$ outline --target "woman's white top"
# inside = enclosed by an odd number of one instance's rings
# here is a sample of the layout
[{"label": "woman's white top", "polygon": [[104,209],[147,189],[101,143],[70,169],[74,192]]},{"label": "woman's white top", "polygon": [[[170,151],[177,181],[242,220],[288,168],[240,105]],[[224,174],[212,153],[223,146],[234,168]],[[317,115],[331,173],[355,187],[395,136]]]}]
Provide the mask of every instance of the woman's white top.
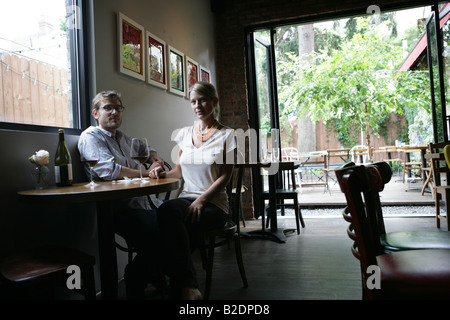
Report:
[{"label": "woman's white top", "polygon": [[[194,126],[182,128],[174,138],[182,152],[179,162],[181,167],[184,184],[180,197],[198,197],[204,193],[220,176],[221,168],[224,162],[233,164],[234,158],[234,149],[236,149],[236,144],[234,130],[227,128],[218,129],[205,143],[204,141],[200,147],[195,147],[193,142],[194,132]],[[227,213],[229,208],[227,195],[225,186],[211,201],[212,203]],[[224,158],[224,152],[227,154]]]}]

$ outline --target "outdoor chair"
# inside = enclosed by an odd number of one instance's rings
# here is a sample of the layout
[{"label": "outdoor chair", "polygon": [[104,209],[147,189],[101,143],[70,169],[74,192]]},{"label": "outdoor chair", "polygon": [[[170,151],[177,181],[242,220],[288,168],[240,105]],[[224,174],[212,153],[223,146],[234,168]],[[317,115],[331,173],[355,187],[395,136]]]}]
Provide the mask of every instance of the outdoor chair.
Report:
[{"label": "outdoor chair", "polygon": [[440,249],[405,250],[387,253],[382,252],[379,239],[378,226],[375,225],[368,209],[372,207],[374,201],[373,192],[377,193],[383,190],[387,176],[383,177],[383,170],[379,170],[377,166],[371,166],[371,170],[364,166],[352,166],[336,172],[337,177],[342,191],[345,195],[348,206],[343,215],[345,220],[350,223],[347,234],[354,242],[351,249],[353,254],[360,262],[360,266],[362,285],[362,299],[450,299],[450,250]]},{"label": "outdoor chair", "polygon": [[370,162],[369,146],[359,145],[358,145],[353,147],[350,150],[351,161],[355,163],[356,164],[365,164]]},{"label": "outdoor chair", "polygon": [[416,170],[417,172],[417,176],[421,178],[423,166],[421,161],[415,161],[411,160],[411,153],[419,153],[421,152],[420,148],[415,150],[409,150],[408,152],[404,151],[403,162],[403,176],[402,180],[404,184],[406,180],[407,181],[409,181],[412,179],[410,178],[412,170]]}]

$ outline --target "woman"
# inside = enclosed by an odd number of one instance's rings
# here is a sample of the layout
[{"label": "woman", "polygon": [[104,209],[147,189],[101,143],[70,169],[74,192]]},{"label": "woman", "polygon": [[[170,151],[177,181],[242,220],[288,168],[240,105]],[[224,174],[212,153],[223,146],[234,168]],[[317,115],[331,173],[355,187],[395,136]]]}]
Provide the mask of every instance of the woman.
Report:
[{"label": "woman", "polygon": [[199,120],[192,126],[181,129],[176,136],[175,140],[179,147],[178,162],[174,169],[166,173],[159,167],[150,171],[150,178],[157,178],[161,176],[183,178],[184,182],[182,192],[178,198],[166,202],[158,208],[158,221],[164,249],[167,273],[170,277],[172,298],[178,298],[190,300],[201,298],[190,253],[198,247],[199,233],[223,227],[227,219],[228,209],[228,201],[226,191],[226,186],[232,174],[233,164],[227,164],[225,159],[233,159],[236,146],[234,131],[221,124],[216,118],[219,106],[219,99],[216,89],[212,84],[204,82],[198,82],[190,89],[190,98],[191,108]]}]

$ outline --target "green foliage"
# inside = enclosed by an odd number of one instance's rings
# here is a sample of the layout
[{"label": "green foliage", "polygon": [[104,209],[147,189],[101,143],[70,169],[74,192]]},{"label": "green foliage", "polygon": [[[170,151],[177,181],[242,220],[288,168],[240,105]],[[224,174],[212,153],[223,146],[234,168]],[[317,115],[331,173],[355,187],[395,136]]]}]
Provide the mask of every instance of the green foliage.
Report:
[{"label": "green foliage", "polygon": [[[396,72],[403,59],[401,47],[392,47],[379,33],[380,28],[373,27],[369,18],[358,18],[348,23],[353,29],[349,31],[353,38],[342,43],[340,49],[329,52],[314,53],[309,58],[310,64],[305,67],[305,61],[290,53],[286,53],[287,60],[279,62],[278,66],[279,74],[283,74],[279,96],[284,108],[282,113],[287,115],[291,114],[296,115],[306,114],[314,121],[322,120],[326,125],[328,121],[333,121],[339,140],[343,145],[348,146],[354,145],[359,133],[354,128],[359,128],[368,134],[372,133],[378,137],[381,133],[387,134],[387,127],[386,122],[390,114],[405,114],[407,121],[413,123],[419,109],[424,109],[429,115],[430,109],[430,99],[427,87],[428,76],[423,72],[415,72],[407,71],[400,73]],[[380,25],[390,25],[387,20]]]}]

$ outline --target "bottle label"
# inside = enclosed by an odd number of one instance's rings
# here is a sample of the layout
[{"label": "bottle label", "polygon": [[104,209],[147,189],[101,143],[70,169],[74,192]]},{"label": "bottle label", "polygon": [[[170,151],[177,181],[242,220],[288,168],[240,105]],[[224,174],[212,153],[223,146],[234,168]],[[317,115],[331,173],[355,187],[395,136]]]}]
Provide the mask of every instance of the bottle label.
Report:
[{"label": "bottle label", "polygon": [[67,186],[72,184],[73,179],[72,168],[72,164],[67,164],[69,165],[59,166],[55,166],[55,180],[57,185],[60,186]]}]

